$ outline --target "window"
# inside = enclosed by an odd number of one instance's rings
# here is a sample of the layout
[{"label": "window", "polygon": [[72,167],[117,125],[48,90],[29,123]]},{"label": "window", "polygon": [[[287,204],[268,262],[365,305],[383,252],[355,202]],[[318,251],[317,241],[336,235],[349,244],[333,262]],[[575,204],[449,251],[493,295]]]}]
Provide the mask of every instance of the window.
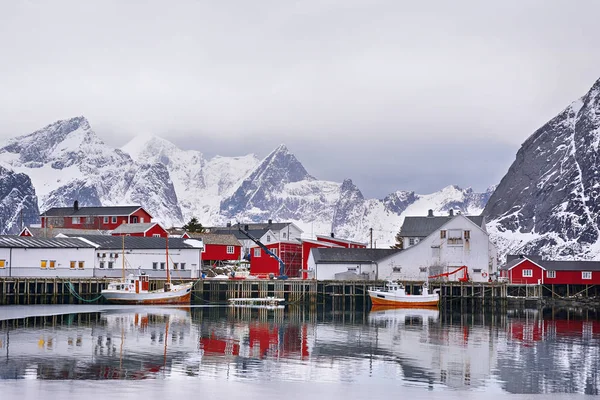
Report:
[{"label": "window", "polygon": [[465,230],[464,233],[464,238],[466,239],[470,239],[470,232],[469,230]]},{"label": "window", "polygon": [[266,242],[270,242],[271,240],[271,239],[270,235],[267,235]]},{"label": "window", "polygon": [[111,218],[112,223],[117,223],[117,218],[116,216],[112,216],[112,220]]},{"label": "window", "polygon": [[402,268],[403,267],[394,267],[392,268],[393,272],[401,272]]},{"label": "window", "polygon": [[482,269],[480,268],[474,268],[473,271],[475,273],[481,273],[482,271]]},{"label": "window", "polygon": [[113,269],[114,265],[114,262],[113,261],[109,261],[108,263],[108,267],[109,269]]},{"label": "window", "polygon": [[75,269],[76,265],[76,261],[70,261],[70,269]]},{"label": "window", "polygon": [[227,254],[234,254],[234,246],[227,246]]},{"label": "window", "polygon": [[157,262],[153,262],[152,265],[153,270],[157,270],[158,268],[158,264]]},{"label": "window", "polygon": [[178,269],[178,263],[173,263],[173,269],[176,270]]},{"label": "window", "polygon": [[440,233],[440,237],[441,239],[445,239],[446,237],[446,230],[441,230]]},{"label": "window", "polygon": [[163,270],[165,269],[165,264],[166,263],[162,262],[160,264],[160,269]]},{"label": "window", "polygon": [[137,216],[133,216],[131,219],[131,222],[134,223],[138,223],[138,218]]},{"label": "window", "polygon": [[582,279],[589,280],[593,279],[592,278],[592,272],[590,271],[582,271]]},{"label": "window", "polygon": [[47,261],[45,260],[41,260],[41,262],[40,266],[42,269],[46,269],[47,265]]},{"label": "window", "polygon": [[522,276],[525,277],[531,277],[533,276],[533,272],[532,269],[524,269],[522,272]]},{"label": "window", "polygon": [[78,264],[79,269],[84,269],[84,263],[86,262],[82,261],[79,261]]},{"label": "window", "polygon": [[270,250],[273,254],[275,256],[279,255],[278,254],[277,249],[270,249]]},{"label": "window", "polygon": [[56,264],[56,260],[50,260],[49,263],[49,268],[51,269],[55,269]]},{"label": "window", "polygon": [[182,262],[180,264],[180,268],[181,270],[185,270],[185,267],[186,263]]},{"label": "window", "polygon": [[409,238],[409,245],[411,246],[415,245],[415,238]]},{"label": "window", "polygon": [[99,268],[103,269],[105,267],[105,263],[106,262],[102,261],[99,263]]},{"label": "window", "polygon": [[108,216],[104,216],[103,219],[103,223],[107,224],[108,222],[109,224],[109,218]]},{"label": "window", "polygon": [[144,223],[144,217],[140,217],[140,223]]},{"label": "window", "polygon": [[282,234],[284,239],[286,238],[286,233],[285,232]]},{"label": "window", "polygon": [[80,224],[80,218],[78,217],[72,217],[72,223],[75,224]]},{"label": "window", "polygon": [[260,257],[261,255],[261,249],[259,248],[255,248],[254,251],[254,257]]},{"label": "window", "polygon": [[546,277],[549,278],[556,278],[556,271],[552,270],[548,270],[546,273]]},{"label": "window", "polygon": [[159,234],[154,234],[151,236],[156,237],[161,237],[161,235]]},{"label": "window", "polygon": [[420,272],[427,272],[427,267],[421,267],[419,268]]},{"label": "window", "polygon": [[5,265],[6,261],[4,260],[0,260],[0,269],[4,269],[5,267]]}]

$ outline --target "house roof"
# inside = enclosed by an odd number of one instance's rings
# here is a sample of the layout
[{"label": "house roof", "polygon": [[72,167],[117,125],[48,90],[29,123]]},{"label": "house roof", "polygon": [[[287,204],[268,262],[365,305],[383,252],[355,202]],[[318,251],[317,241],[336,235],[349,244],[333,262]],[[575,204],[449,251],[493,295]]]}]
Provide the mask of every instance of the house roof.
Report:
[{"label": "house roof", "polygon": [[391,255],[403,251],[398,249],[376,249],[354,248],[314,248],[312,250],[315,263],[352,263],[377,262]]},{"label": "house roof", "polygon": [[[231,234],[239,240],[250,240],[248,237],[238,230],[236,225],[236,227],[226,228],[221,228],[217,231],[211,230],[211,233],[220,234]],[[252,230],[248,230],[247,233],[254,237],[254,238],[259,239],[267,233],[270,229],[256,229]]]},{"label": "house roof", "polygon": [[[400,237],[427,237],[433,232],[441,228],[447,222],[461,214],[456,214],[453,216],[435,216],[431,217],[423,216],[407,216],[404,220],[400,232]],[[470,220],[476,225],[481,227],[483,224],[484,217],[480,215],[478,216],[470,216],[462,215]]]},{"label": "house roof", "polygon": [[44,238],[32,237],[10,236],[0,236],[0,248],[93,248],[94,246],[79,239],[75,238]]},{"label": "house roof", "polygon": [[349,240],[345,239],[341,239],[336,237],[333,237],[325,235],[316,235],[317,238],[328,239],[326,240],[336,241],[342,243],[354,244],[359,245],[366,246],[367,243],[354,241]]},{"label": "house roof", "polygon": [[22,230],[27,229],[33,237],[37,237],[44,238],[42,237],[50,238],[55,237],[62,234],[67,236],[72,235],[105,235],[108,233],[105,231],[94,229],[81,229],[59,228],[54,228],[50,227],[46,228],[34,227],[27,227]]},{"label": "house roof", "polygon": [[155,225],[159,225],[156,223],[123,223],[113,230],[112,233],[121,234],[140,233],[144,233]]},{"label": "house roof", "polygon": [[142,207],[140,206],[106,206],[102,207],[81,207],[76,210],[72,207],[54,207],[47,210],[40,216],[54,217],[52,216],[126,216],[130,215]]},{"label": "house roof", "polygon": [[[166,249],[166,238],[134,236],[120,236],[98,235],[77,235],[76,237],[81,238],[90,242],[98,245],[100,249],[123,249],[123,239],[124,241],[124,247],[127,249]],[[168,245],[169,249],[181,249],[194,248],[196,247],[185,242],[191,239],[172,238],[168,238]],[[72,234],[70,237],[74,237]]]},{"label": "house roof", "polygon": [[197,233],[187,232],[191,238],[197,238],[202,240],[205,245],[218,245],[239,246],[241,247],[242,245],[236,237],[232,234],[227,234],[205,233]]},{"label": "house roof", "polygon": [[540,267],[540,268],[545,269],[544,265],[546,264],[541,262],[541,257],[537,257],[534,259],[527,257],[522,257],[518,256],[520,257],[509,259],[511,260],[506,263],[498,269],[504,270],[508,270],[512,268],[525,261],[529,261],[535,264]]},{"label": "house roof", "polygon": [[324,247],[331,247],[344,248],[344,247],[338,244],[327,242],[310,239],[301,239],[301,243],[309,243],[316,244],[320,245]]}]

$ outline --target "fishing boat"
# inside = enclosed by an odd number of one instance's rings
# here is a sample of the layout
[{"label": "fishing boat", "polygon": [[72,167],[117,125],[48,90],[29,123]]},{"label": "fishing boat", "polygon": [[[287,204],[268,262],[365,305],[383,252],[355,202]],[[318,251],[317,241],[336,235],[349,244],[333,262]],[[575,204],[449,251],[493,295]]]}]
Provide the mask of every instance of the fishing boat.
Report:
[{"label": "fishing boat", "polygon": [[131,274],[125,275],[125,263],[124,244],[125,238],[123,235],[123,274],[120,280],[109,283],[107,288],[101,291],[104,298],[109,302],[117,304],[141,304],[146,305],[169,304],[190,304],[193,283],[188,283],[176,285],[171,283],[169,268],[168,243],[168,237],[166,240],[166,281],[162,289],[154,290],[149,290],[149,276],[143,272],[138,270],[137,275]]},{"label": "fishing boat", "polygon": [[439,301],[439,289],[435,289],[433,293],[429,293],[428,287],[425,283],[422,287],[421,294],[407,294],[403,284],[388,281],[384,287],[371,287],[367,290],[373,306],[391,306],[407,308],[438,307]]}]

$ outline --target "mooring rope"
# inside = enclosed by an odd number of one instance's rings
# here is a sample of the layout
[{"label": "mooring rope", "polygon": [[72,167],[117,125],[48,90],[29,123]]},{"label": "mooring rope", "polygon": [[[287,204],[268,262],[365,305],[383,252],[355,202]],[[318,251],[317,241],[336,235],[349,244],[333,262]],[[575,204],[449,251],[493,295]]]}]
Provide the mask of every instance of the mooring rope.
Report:
[{"label": "mooring rope", "polygon": [[63,284],[66,285],[70,293],[76,298],[81,301],[85,302],[89,302],[89,303],[98,301],[102,296],[102,294],[95,298],[90,300],[85,299],[78,294],[75,289],[73,284],[70,281]]}]

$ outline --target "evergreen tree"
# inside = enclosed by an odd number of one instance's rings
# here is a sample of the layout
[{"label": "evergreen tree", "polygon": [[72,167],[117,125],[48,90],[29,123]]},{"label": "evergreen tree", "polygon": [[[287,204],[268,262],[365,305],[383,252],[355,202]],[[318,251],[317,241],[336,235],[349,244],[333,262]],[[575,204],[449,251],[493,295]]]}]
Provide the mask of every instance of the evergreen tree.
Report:
[{"label": "evergreen tree", "polygon": [[403,249],[403,240],[401,236],[401,232],[400,231],[395,235],[396,244],[392,246],[390,246],[390,248],[397,249]]},{"label": "evergreen tree", "polygon": [[190,221],[185,225],[183,227],[187,232],[198,233],[204,233],[206,230],[198,220],[196,217],[192,217]]}]

